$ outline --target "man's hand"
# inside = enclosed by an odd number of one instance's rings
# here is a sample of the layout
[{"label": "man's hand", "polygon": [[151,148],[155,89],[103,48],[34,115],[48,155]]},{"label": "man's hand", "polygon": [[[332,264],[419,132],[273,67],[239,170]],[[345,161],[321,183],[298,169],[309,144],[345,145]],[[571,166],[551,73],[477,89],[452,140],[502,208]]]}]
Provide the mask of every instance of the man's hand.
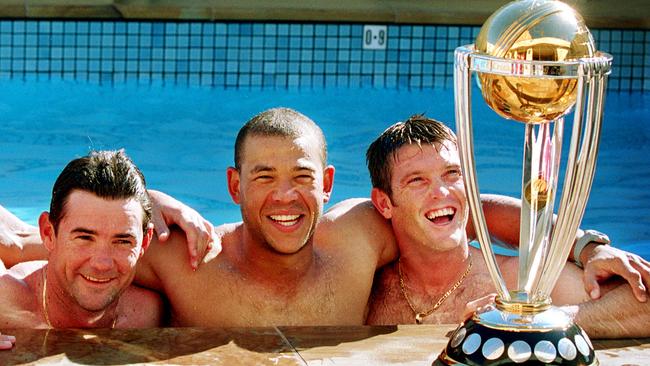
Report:
[{"label": "man's hand", "polygon": [[13,336],[0,334],[0,350],[7,350],[13,348],[14,343],[15,345],[16,338]]},{"label": "man's hand", "polygon": [[188,206],[168,195],[159,191],[152,190],[148,190],[150,196],[153,202],[153,210],[152,221],[159,241],[164,243],[169,237],[170,233],[169,226],[173,224],[178,225],[186,234],[190,263],[193,269],[197,268],[199,262],[208,251],[215,252],[221,252],[220,240],[214,240],[215,234],[213,225],[202,217],[198,212]]},{"label": "man's hand", "polygon": [[0,205],[0,258],[6,267],[10,267],[20,262],[41,259],[46,259],[48,253],[46,249],[42,244],[38,227],[27,224]]},{"label": "man's hand", "polygon": [[0,245],[1,245],[7,248],[11,248],[15,247],[21,249],[23,248],[21,242],[20,237],[15,231],[0,223]]},{"label": "man's hand", "polygon": [[30,233],[34,228],[21,220],[2,206],[0,206],[0,245],[7,248],[15,248],[22,249],[22,238]]},{"label": "man's hand", "polygon": [[598,299],[601,295],[599,282],[617,275],[622,277],[628,282],[632,289],[634,295],[639,302],[643,302],[647,301],[647,293],[650,282],[650,263],[639,256],[607,245],[588,244],[580,255],[582,263],[585,263],[583,280],[586,290],[592,299]]}]

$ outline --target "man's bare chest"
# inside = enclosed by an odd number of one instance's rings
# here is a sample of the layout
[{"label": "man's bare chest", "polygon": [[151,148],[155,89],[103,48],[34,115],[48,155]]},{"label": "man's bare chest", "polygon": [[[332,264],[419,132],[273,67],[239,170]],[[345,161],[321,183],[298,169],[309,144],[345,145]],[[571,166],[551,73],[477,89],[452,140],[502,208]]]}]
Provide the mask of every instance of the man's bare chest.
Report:
[{"label": "man's bare chest", "polygon": [[372,284],[372,272],[364,273],[353,268],[343,269],[335,265],[330,265],[309,276],[292,281],[273,281],[226,271],[219,271],[201,280],[194,280],[168,290],[173,319],[175,325],[194,326],[258,326],[281,325],[322,325],[363,324],[366,306]]}]

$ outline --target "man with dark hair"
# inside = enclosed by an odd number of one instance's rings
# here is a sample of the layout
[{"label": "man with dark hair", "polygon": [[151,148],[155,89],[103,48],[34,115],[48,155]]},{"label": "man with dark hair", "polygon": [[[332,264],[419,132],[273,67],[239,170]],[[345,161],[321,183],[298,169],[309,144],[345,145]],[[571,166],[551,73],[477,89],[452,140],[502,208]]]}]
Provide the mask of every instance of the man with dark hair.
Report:
[{"label": "man with dark hair", "polygon": [[[468,238],[465,230],[469,214],[455,136],[443,123],[421,116],[414,116],[404,122],[396,123],[384,131],[370,146],[367,153],[367,161],[373,184],[372,201],[377,211],[390,222],[399,247],[400,258],[381,269],[374,283],[367,322],[371,324],[435,323],[453,323],[463,316],[468,302],[489,293],[493,285],[486,266],[479,250],[468,245]],[[586,302],[591,298],[581,284],[582,271],[570,262],[565,268],[552,295],[555,304],[580,304],[577,309],[577,322],[594,337],[637,337],[650,335],[647,327],[649,303],[635,302],[632,293],[617,282],[602,284],[603,299],[595,302]],[[508,286],[513,289],[517,278],[517,257],[497,256],[500,269]],[[647,275],[648,262],[638,257],[632,263],[638,276],[637,281],[643,286],[641,275]],[[515,228],[519,227],[519,219],[500,223]],[[645,301],[645,288],[637,289],[640,300]],[[505,206],[511,206],[513,199],[501,197]],[[594,246],[590,250],[597,251],[606,248]],[[596,283],[594,289],[601,291]],[[608,251],[616,250],[607,246]]]},{"label": "man with dark hair", "polygon": [[8,270],[0,277],[0,293],[12,295],[0,298],[0,325],[4,328],[18,327],[47,328],[147,327],[161,325],[162,302],[157,294],[131,285],[135,272],[135,266],[152,239],[151,204],[143,175],[121,149],[120,151],[98,151],[72,161],[66,166],[54,184],[50,212],[43,212],[39,218],[39,229],[43,244],[49,252],[48,261],[21,262]]},{"label": "man with dark hair", "polygon": [[182,237],[172,235],[168,244],[148,251],[138,269],[137,281],[143,285],[164,292],[172,308],[173,322],[178,325],[205,326],[320,325],[363,324],[367,302],[375,269],[395,256],[384,238],[391,238],[378,230],[372,244],[367,240],[355,242],[357,234],[353,227],[332,226],[328,218],[321,218],[324,203],[329,200],[335,168],[326,164],[324,140],[321,129],[306,116],[284,107],[263,111],[246,123],[237,137],[234,167],[227,169],[228,188],[234,202],[241,206],[243,222],[219,226],[223,250],[221,254],[202,265],[194,273],[174,258],[184,246]]}]

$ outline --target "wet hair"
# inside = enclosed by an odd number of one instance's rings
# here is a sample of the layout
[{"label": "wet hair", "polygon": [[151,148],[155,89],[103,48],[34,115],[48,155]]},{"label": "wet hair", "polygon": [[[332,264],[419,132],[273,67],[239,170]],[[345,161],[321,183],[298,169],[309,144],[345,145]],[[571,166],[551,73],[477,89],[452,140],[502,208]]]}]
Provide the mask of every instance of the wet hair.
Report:
[{"label": "wet hair", "polygon": [[239,170],[244,152],[243,150],[245,139],[249,136],[271,136],[297,138],[308,133],[313,133],[316,137],[320,146],[320,157],[324,167],[326,165],[327,157],[327,148],[324,134],[318,125],[306,116],[290,108],[274,108],[262,112],[253,117],[240,129],[235,142],[235,151],[234,158],[235,168]]},{"label": "wet hair", "polygon": [[74,190],[79,190],[92,193],[101,198],[114,200],[119,199],[128,199],[133,198],[139,202],[143,210],[143,231],[145,231],[151,219],[152,209],[152,204],[146,189],[145,179],[142,173],[126,154],[123,149],[115,151],[92,151],[86,156],[70,161],[57,178],[53,188],[50,206],[49,217],[56,233],[59,224],[64,216],[68,198]]},{"label": "wet hair", "polygon": [[456,137],[452,130],[441,122],[424,116],[421,114],[412,116],[404,122],[398,122],[389,127],[375,140],[371,144],[366,153],[366,160],[371,179],[372,187],[380,189],[390,196],[392,196],[392,190],[390,185],[391,175],[391,158],[396,159],[397,151],[404,145],[416,144],[421,147],[424,144],[441,144],[448,140],[456,145]]}]

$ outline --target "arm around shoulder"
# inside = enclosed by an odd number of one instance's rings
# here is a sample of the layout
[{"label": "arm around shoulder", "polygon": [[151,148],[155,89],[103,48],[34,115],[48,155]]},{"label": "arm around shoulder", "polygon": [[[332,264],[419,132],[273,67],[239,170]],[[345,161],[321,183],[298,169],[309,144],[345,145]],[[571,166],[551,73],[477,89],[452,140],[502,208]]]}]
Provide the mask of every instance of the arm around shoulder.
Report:
[{"label": "arm around shoulder", "polygon": [[4,207],[0,206],[0,258],[6,267],[11,267],[16,264],[22,262],[47,258],[48,253],[42,242],[38,228],[24,222],[14,215]]},{"label": "arm around shoulder", "polygon": [[338,237],[345,237],[347,242],[355,243],[361,245],[366,242],[378,256],[378,267],[388,263],[396,259],[398,255],[398,249],[395,237],[390,222],[381,215],[369,199],[355,198],[342,201],[331,207],[325,214],[319,224],[320,235],[334,235],[335,232]]},{"label": "arm around shoulder", "polygon": [[173,228],[170,233],[169,238],[162,244],[158,238],[154,238],[142,257],[138,261],[134,283],[142,287],[160,292],[164,290],[161,275],[175,267],[182,262],[182,265],[189,271],[191,267],[187,264],[190,260],[190,256],[186,249],[186,238],[183,232],[177,228]]},{"label": "arm around shoulder", "polygon": [[[512,197],[493,194],[481,194],[481,201],[485,218],[491,237],[495,239],[501,245],[511,248],[517,248],[519,245],[519,233],[521,204],[520,200]],[[470,241],[476,239],[476,235],[470,212],[470,218],[468,221],[466,230]]]},{"label": "arm around shoulder", "polygon": [[647,326],[650,322],[650,302],[640,302],[635,299],[634,295],[622,280],[610,281],[602,285],[603,295],[599,300],[590,300],[590,299],[582,284],[582,270],[568,262],[552,294],[554,305],[566,305],[565,310],[574,315],[576,323],[582,327],[593,338],[615,338],[650,337],[650,330]]},{"label": "arm around shoulder", "polygon": [[575,321],[593,338],[643,338],[650,337],[650,302],[640,302],[635,299],[633,293],[623,284],[608,292],[601,299],[588,301],[577,305],[572,308],[575,313]]}]

